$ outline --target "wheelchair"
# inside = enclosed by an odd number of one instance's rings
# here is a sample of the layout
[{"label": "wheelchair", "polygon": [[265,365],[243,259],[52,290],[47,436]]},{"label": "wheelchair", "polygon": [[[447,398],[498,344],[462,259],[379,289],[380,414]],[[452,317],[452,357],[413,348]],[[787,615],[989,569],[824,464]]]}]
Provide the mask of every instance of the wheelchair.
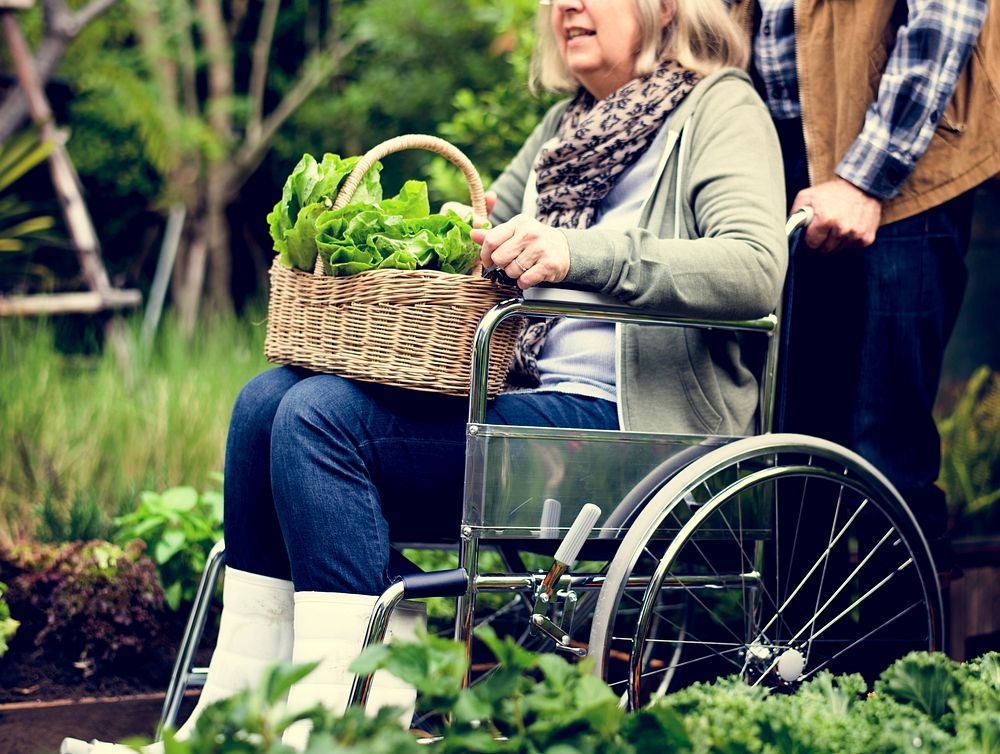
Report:
[{"label": "wheelchair", "polygon": [[[932,555],[913,513],[885,476],[856,453],[818,437],[774,432],[781,343],[787,333],[788,285],[781,307],[769,316],[753,321],[712,321],[668,316],[584,297],[566,298],[554,288],[540,298],[518,298],[498,304],[482,319],[475,337],[467,430],[465,487],[457,569],[403,576],[375,602],[364,645],[383,641],[392,609],[404,598],[457,597],[454,637],[466,646],[472,683],[473,631],[478,622],[495,620],[476,608],[480,597],[492,593],[507,595],[503,610],[517,613],[524,624],[523,641],[593,660],[593,670],[619,694],[622,706],[634,710],[657,696],[689,684],[735,674],[751,684],[788,692],[820,671],[860,671],[870,680],[893,660],[912,650],[940,650],[944,645],[943,602]],[[743,437],[686,435],[489,425],[484,422],[490,338],[499,323],[512,316],[587,318],[616,323],[717,329],[765,337],[757,435]],[[224,558],[224,543],[219,542],[208,558],[167,691],[159,728],[174,724],[186,688],[203,684],[206,670],[193,664]],[[790,217],[786,226],[792,248],[812,215],[807,208]],[[354,680],[350,702],[364,706],[373,681],[371,675]],[[499,551],[503,572],[483,572],[484,548]],[[526,567],[527,554],[546,556],[547,570]]]}]

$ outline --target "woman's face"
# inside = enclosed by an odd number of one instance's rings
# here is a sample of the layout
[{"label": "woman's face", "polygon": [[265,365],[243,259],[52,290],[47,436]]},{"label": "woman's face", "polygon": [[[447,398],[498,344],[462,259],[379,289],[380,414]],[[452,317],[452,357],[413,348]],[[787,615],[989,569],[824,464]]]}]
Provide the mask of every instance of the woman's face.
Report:
[{"label": "woman's face", "polygon": [[634,0],[552,0],[551,23],[560,53],[570,73],[597,99],[602,99],[634,78],[634,65],[640,40],[639,27]]}]

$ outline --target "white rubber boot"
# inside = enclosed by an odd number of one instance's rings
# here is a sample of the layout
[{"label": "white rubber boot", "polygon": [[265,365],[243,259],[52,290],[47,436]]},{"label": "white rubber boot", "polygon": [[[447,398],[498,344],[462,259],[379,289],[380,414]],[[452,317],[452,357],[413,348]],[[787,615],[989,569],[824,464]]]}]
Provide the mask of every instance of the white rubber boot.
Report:
[{"label": "white rubber boot", "polygon": [[[177,740],[185,740],[192,734],[196,721],[204,708],[241,690],[259,683],[265,669],[278,662],[287,662],[292,659],[293,620],[294,610],[293,587],[291,582],[226,567],[223,588],[223,609],[221,614],[218,641],[211,660],[206,681],[195,708],[187,720],[175,733]],[[62,743],[59,754],[135,754],[132,748],[96,741],[88,743],[67,737]],[[163,754],[163,743],[154,743],[142,749],[147,754]]]},{"label": "white rubber boot", "polygon": [[[301,711],[319,703],[337,713],[345,712],[354,675],[347,668],[360,655],[370,615],[377,598],[370,596],[321,592],[296,592],[295,600],[293,663],[320,661],[319,665],[310,675],[291,688],[287,706],[290,711]],[[385,671],[378,671],[375,675],[366,708],[371,715],[383,706],[396,706],[406,710],[400,717],[401,726],[408,727],[414,712],[416,693],[412,687]],[[423,603],[403,602],[395,608],[389,622],[386,641],[416,639],[417,626],[425,623],[426,607]],[[300,721],[285,731],[282,741],[299,751],[304,750],[311,728],[310,721]]]}]

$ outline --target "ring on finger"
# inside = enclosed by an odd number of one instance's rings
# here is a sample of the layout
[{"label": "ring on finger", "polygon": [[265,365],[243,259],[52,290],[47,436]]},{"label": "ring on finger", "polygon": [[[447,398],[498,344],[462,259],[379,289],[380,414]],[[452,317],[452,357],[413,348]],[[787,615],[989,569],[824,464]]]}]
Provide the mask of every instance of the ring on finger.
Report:
[{"label": "ring on finger", "polygon": [[521,264],[517,258],[513,259],[513,264],[517,266],[519,270],[523,273],[525,273],[529,270]]}]

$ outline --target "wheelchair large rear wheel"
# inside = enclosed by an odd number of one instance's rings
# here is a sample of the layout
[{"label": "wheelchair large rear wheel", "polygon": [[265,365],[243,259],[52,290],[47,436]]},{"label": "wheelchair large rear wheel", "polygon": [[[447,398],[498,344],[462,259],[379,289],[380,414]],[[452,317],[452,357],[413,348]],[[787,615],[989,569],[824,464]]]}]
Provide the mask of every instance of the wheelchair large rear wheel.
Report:
[{"label": "wheelchair large rear wheel", "polygon": [[[661,489],[632,524],[610,566],[595,609],[589,645],[598,672],[635,709],[665,691],[727,675],[740,675],[747,683],[791,690],[820,671],[861,672],[870,681],[893,660],[913,650],[939,650],[943,645],[942,601],[935,568],[926,542],[905,502],[877,470],[857,455],[830,442],[799,435],[766,435],[738,440],[695,461]],[[633,587],[644,580],[650,582],[640,594]]]}]

